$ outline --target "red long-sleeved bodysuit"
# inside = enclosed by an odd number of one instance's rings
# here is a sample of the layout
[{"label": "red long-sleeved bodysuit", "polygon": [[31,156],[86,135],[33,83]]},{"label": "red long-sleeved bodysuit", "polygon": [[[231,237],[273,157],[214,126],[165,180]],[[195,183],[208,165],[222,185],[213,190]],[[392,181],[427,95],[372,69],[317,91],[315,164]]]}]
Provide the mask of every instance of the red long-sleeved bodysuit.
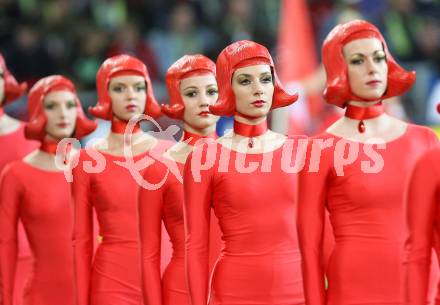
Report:
[{"label": "red long-sleeved bodysuit", "polygon": [[[281,163],[290,164],[295,157],[296,149],[284,161],[282,158],[284,145],[272,152],[260,154],[244,154],[233,151],[215,142],[213,153],[210,149],[204,148],[201,159],[213,160],[213,165],[207,169],[199,171],[200,163],[196,158],[197,150],[188,157],[184,173],[186,244],[187,276],[192,305],[206,305],[210,289],[210,304],[235,305],[249,304],[280,305],[304,304],[301,270],[301,262],[297,239],[295,216],[296,212],[296,174],[283,172]],[[225,246],[212,274],[212,282],[209,288],[208,247],[209,239],[210,211],[212,207],[219,221]],[[256,163],[257,169],[253,173],[243,168],[254,167]],[[196,179],[200,171],[200,180]]]},{"label": "red long-sleeved bodysuit", "polygon": [[[426,304],[429,288],[431,249],[437,247],[437,255],[440,254],[438,247],[438,242],[440,238],[439,206],[440,200],[440,149],[437,148],[424,154],[417,163],[411,175],[407,189],[406,206],[407,231],[405,264],[406,268],[405,277],[405,284],[406,304],[411,305],[420,305]],[[438,266],[439,260],[432,262]],[[438,298],[435,304],[440,304],[440,300]]]},{"label": "red long-sleeved bodysuit", "polygon": [[[140,257],[136,205],[138,184],[127,168],[123,164],[127,162],[124,157],[115,156],[96,151],[106,162],[102,169],[98,168],[100,162],[96,162],[85,150],[81,150],[78,165],[73,171],[72,193],[74,201],[74,227],[73,234],[77,305],[142,305],[141,288]],[[100,228],[100,234],[103,239],[97,250],[92,264],[93,248],[93,236],[92,211],[94,207]],[[162,154],[171,144],[167,142],[161,141],[153,148]],[[135,162],[151,155],[149,151],[133,157]],[[83,165],[92,162],[88,165],[95,167],[96,172],[85,172]]]},{"label": "red long-sleeved bodysuit", "polygon": [[[184,262],[185,242],[183,211],[184,192],[183,185],[164,163],[158,163],[144,170],[144,179],[157,184],[165,177],[167,177],[163,185],[157,189],[140,188],[138,195],[142,269],[144,305],[190,305],[190,300],[186,283]],[[168,233],[173,249],[172,257],[164,272],[162,280],[160,275],[161,239],[161,224],[162,220]],[[217,260],[221,246],[219,230],[213,221],[210,230],[210,249],[209,253],[211,266]],[[184,164],[175,161],[181,175],[183,175]]]},{"label": "red long-sleeved bodysuit", "polygon": [[[139,188],[138,201],[141,249],[142,283],[144,302],[145,305],[159,305],[163,304],[178,305],[183,305],[188,304],[188,296],[184,274],[184,237],[183,214],[183,187],[181,183],[172,172],[168,172],[168,175],[163,185],[155,190],[151,190],[143,188]],[[161,245],[161,229],[162,219],[164,223],[171,240],[173,247],[173,254],[171,260],[166,269],[161,282],[160,269]],[[145,179],[152,183],[159,183],[166,175],[168,170],[165,164],[157,163],[145,170],[144,175]],[[183,164],[176,162],[180,172],[183,172]]]},{"label": "red long-sleeved bodysuit", "polygon": [[[316,170],[310,173],[311,153],[310,144],[304,171],[299,174],[299,185],[298,230],[303,261],[303,270],[306,301],[308,305],[349,305],[356,304],[393,305],[402,304],[402,271],[404,220],[404,207],[403,198],[405,182],[418,157],[428,149],[438,145],[438,141],[434,133],[427,128],[409,124],[404,134],[398,138],[387,143],[385,149],[367,148],[366,144],[346,141],[327,133],[311,138],[311,143],[319,139],[333,141],[328,148],[323,149]],[[322,251],[322,229],[324,221],[324,212],[327,207],[335,238],[335,246],[326,271],[320,262]],[[376,154],[381,154],[383,161],[383,169],[375,173],[365,173],[366,168],[380,168],[381,161]],[[352,161],[341,170],[340,153]],[[357,158],[348,157],[355,151],[358,143],[359,153]],[[324,273],[328,280],[328,290],[325,292]],[[352,145],[351,152],[347,143]],[[373,157],[372,149],[377,157]]]},{"label": "red long-sleeved bodysuit", "polygon": [[29,279],[23,297],[23,304],[42,305],[57,305],[62,304],[73,305],[74,288],[73,283],[73,264],[71,244],[72,215],[70,205],[70,194],[69,185],[62,172],[52,172],[36,168],[22,161],[16,161],[5,167],[0,180],[0,279],[2,305],[12,305],[14,278],[17,259],[17,220],[21,220],[27,235],[33,255],[33,272]]},{"label": "red long-sleeved bodysuit", "polygon": [[[25,138],[24,133],[24,124],[21,123],[19,128],[12,133],[0,135],[0,146],[2,149],[0,156],[0,173],[8,163],[22,158],[29,153],[38,148],[39,144],[37,141],[32,141]],[[27,277],[28,278],[32,268],[31,254],[26,236],[21,222],[19,222],[18,233],[18,243],[19,247],[18,256],[17,267],[15,275],[14,300],[14,305],[21,305],[23,296],[23,291]]]}]

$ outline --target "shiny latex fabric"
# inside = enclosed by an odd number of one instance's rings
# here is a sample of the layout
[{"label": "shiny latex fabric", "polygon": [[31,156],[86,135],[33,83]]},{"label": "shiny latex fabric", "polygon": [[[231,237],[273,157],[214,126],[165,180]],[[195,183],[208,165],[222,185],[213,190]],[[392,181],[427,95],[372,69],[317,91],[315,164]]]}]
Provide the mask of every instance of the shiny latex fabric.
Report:
[{"label": "shiny latex fabric", "polygon": [[[141,295],[141,281],[137,218],[137,209],[136,205],[138,184],[127,168],[123,165],[126,161],[123,156],[114,156],[94,150],[92,157],[84,150],[81,149],[78,166],[73,169],[73,177],[72,192],[74,208],[74,223],[73,238],[77,305],[137,305],[142,304]],[[93,221],[92,212],[94,208],[99,224],[102,240],[93,259]],[[95,154],[100,155],[101,163],[104,159],[106,164],[100,171],[97,167],[95,173],[87,173],[82,166],[85,162],[90,162],[89,166],[96,167]],[[160,140],[153,149],[157,150],[157,154],[163,153],[171,144]],[[132,157],[135,162],[146,157],[150,157],[150,151]]]},{"label": "shiny latex fabric", "polygon": [[28,122],[25,127],[25,138],[43,141],[46,135],[45,128],[47,119],[44,111],[43,102],[46,95],[54,91],[68,91],[74,94],[77,112],[77,117],[75,127],[74,137],[80,139],[95,130],[97,126],[97,123],[88,119],[83,112],[74,84],[66,77],[59,75],[52,75],[41,79],[33,86],[29,92],[28,101],[28,112],[30,117]]},{"label": "shiny latex fabric", "polygon": [[198,54],[193,55],[185,55],[179,59],[172,65],[168,68],[166,75],[166,82],[167,88],[170,98],[169,105],[161,105],[161,109],[163,113],[172,118],[182,120],[184,113],[184,103],[181,96],[180,89],[180,83],[182,79],[195,76],[212,73],[215,77],[216,73],[216,68],[215,63],[205,56]]},{"label": "shiny latex fabric", "polygon": [[161,114],[160,107],[155,98],[151,80],[147,68],[143,62],[136,58],[125,54],[118,55],[108,58],[102,63],[97,73],[96,78],[98,101],[96,106],[89,108],[89,112],[94,116],[106,120],[112,120],[113,116],[111,105],[111,99],[108,93],[108,90],[111,79],[116,75],[127,72],[133,72],[134,75],[141,75],[144,77],[146,84],[146,102],[144,114],[157,119]]},{"label": "shiny latex fabric", "polygon": [[[407,231],[405,248],[406,252],[405,257],[405,299],[408,305],[415,305],[426,304],[426,300],[429,293],[430,264],[431,258],[431,250],[434,246],[437,251],[437,257],[440,253],[438,243],[440,236],[440,229],[439,225],[440,217],[439,211],[440,197],[440,149],[437,148],[424,154],[417,163],[410,177],[406,195],[406,209]],[[431,262],[436,265],[439,265],[439,260]],[[436,304],[440,304],[440,300],[437,296]]]},{"label": "shiny latex fabric", "polygon": [[[272,152],[264,154],[244,154],[233,151],[217,143],[213,143],[209,148],[203,144],[202,160],[206,159],[208,151],[214,162],[211,168],[200,171],[200,182],[193,179],[191,168],[198,168],[199,161],[192,162],[198,148],[191,154],[186,163],[184,174],[184,208],[186,239],[186,251],[187,277],[192,305],[206,305],[210,293],[210,304],[233,305],[251,304],[258,305],[282,305],[304,304],[301,270],[301,262],[298,244],[295,218],[296,208],[296,174],[288,174],[281,170],[281,158],[284,145]],[[225,245],[213,271],[211,285],[208,263],[208,252],[210,216],[211,207],[217,216]],[[235,166],[236,162],[240,164],[243,157],[246,167],[252,162],[259,162],[258,171],[251,173],[241,173]],[[273,155],[271,171],[261,170],[262,159],[269,158]],[[226,162],[219,161],[223,153],[231,155]]]},{"label": "shiny latex fabric", "polygon": [[[182,182],[173,173],[169,172],[164,184],[156,190],[151,190],[144,188],[139,188],[138,201],[141,250],[142,282],[144,301],[144,305],[190,305],[189,295],[186,282],[184,261],[185,239],[183,212],[184,191]],[[161,242],[161,224],[162,220],[165,225],[173,247],[172,259],[167,266],[161,282],[160,272]],[[209,251],[210,271],[217,259],[221,248],[220,232],[216,223],[212,222],[210,228],[210,242]],[[156,184],[166,176],[168,169],[166,164],[158,163],[145,170],[144,179]],[[179,170],[179,174],[183,175],[184,164],[175,161]]]},{"label": "shiny latex fabric", "polygon": [[[320,159],[319,168],[309,173],[310,155],[311,150],[309,145],[305,167],[299,176],[298,231],[303,261],[304,291],[307,305],[337,305],[360,304],[369,305],[402,304],[402,271],[404,224],[404,192],[405,182],[418,157],[428,149],[439,145],[435,134],[428,128],[410,124],[403,135],[387,143],[385,150],[372,149],[382,156],[384,164],[383,169],[376,173],[366,173],[361,170],[365,163],[375,166],[377,162],[371,159],[372,153],[366,153],[366,145],[361,143],[347,142],[353,144],[359,144],[359,156],[350,164],[345,166],[342,173],[335,160],[335,147],[343,148],[346,140],[339,142],[341,138],[325,133],[311,139],[310,142],[320,139],[329,141],[333,140],[333,145],[323,150]],[[328,209],[335,238],[335,245],[327,269],[323,268],[321,263],[324,214]],[[324,273],[328,280],[328,290],[325,292]],[[345,149],[345,157],[349,148],[348,143]]]},{"label": "shiny latex fabric", "polygon": [[209,107],[210,111],[215,115],[230,116],[234,115],[236,102],[232,89],[232,77],[236,69],[247,66],[260,65],[264,64],[270,66],[272,71],[274,82],[274,86],[273,101],[271,109],[287,106],[295,102],[298,98],[298,94],[289,94],[284,88],[278,78],[272,58],[266,47],[255,42],[246,40],[242,40],[233,43],[227,46],[219,55],[216,62],[217,81],[219,90],[219,97],[217,103]]},{"label": "shiny latex fabric", "polygon": [[[184,270],[184,237],[183,214],[183,187],[181,183],[173,173],[169,172],[168,176],[162,186],[155,190],[151,190],[140,188],[138,196],[139,218],[141,250],[142,282],[144,305],[184,305],[189,304],[189,298],[186,286]],[[161,240],[161,224],[163,221],[171,241],[173,248],[172,257],[164,272],[162,282],[160,274]],[[143,177],[151,183],[159,183],[165,176],[168,170],[166,165],[157,163],[145,170]],[[176,162],[181,175],[183,172],[183,164]]]},{"label": "shiny latex fabric", "polygon": [[[143,293],[144,305],[183,305],[188,304],[189,299],[184,274],[184,237],[183,214],[183,186],[176,176],[172,173],[168,171],[168,175],[163,185],[155,190],[139,187],[138,202],[139,226],[141,249],[142,287]],[[161,281],[160,267],[161,247],[161,229],[162,219],[164,223],[171,240],[173,247],[173,254]],[[145,180],[158,185],[163,178],[167,175],[168,167],[164,164],[156,163],[145,170],[143,175]],[[183,164],[176,162],[179,167],[179,172],[183,173]]]},{"label": "shiny latex fabric", "polygon": [[28,275],[28,281],[22,298],[23,304],[44,305],[74,304],[73,269],[73,264],[71,242],[72,216],[69,203],[70,199],[69,186],[62,172],[52,172],[36,168],[22,161],[16,161],[6,166],[0,180],[0,284],[2,305],[13,305],[12,301],[14,277],[17,259],[17,220],[21,220],[25,229],[33,255],[33,272]]},{"label": "shiny latex fabric", "polygon": [[324,96],[327,102],[341,107],[345,107],[347,101],[353,100],[358,101],[369,101],[365,99],[352,94],[348,81],[347,64],[343,55],[343,49],[344,45],[353,40],[367,38],[376,38],[380,40],[383,46],[386,55],[388,68],[388,84],[386,92],[382,97],[383,100],[395,96],[399,96],[408,90],[415,81],[416,77],[415,72],[408,72],[398,65],[388,50],[387,45],[383,37],[377,28],[372,24],[363,20],[355,20],[343,24],[337,25],[328,35],[323,43],[322,52],[322,56],[327,78]]},{"label": "shiny latex fabric", "polygon": [[[27,140],[24,136],[24,125],[22,122],[16,131],[6,134],[0,135],[0,146],[2,149],[0,160],[0,174],[7,163],[23,158],[24,156],[38,148],[39,142]],[[31,263],[31,254],[26,236],[23,228],[21,222],[19,222],[18,233],[18,241],[19,245],[18,254],[17,269],[15,275],[15,281],[14,296],[15,304],[20,305],[22,300],[24,284],[32,268]]]}]

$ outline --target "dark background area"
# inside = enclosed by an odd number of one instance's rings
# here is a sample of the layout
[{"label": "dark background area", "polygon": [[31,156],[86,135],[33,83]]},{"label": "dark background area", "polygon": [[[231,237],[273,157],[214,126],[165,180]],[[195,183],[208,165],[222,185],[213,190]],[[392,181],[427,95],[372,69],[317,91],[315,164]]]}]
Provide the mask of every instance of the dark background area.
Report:
[{"label": "dark background area", "polygon": [[[181,56],[188,53],[203,53],[215,61],[218,54],[225,46],[234,41],[244,39],[254,40],[268,47],[276,60],[276,50],[281,1],[275,0],[227,0],[183,1],[156,0],[0,0],[0,50],[4,55],[10,69],[19,81],[26,81],[31,85],[40,78],[52,74],[62,74],[71,78],[77,86],[84,106],[95,104],[95,74],[100,65],[107,57],[121,53],[130,53],[145,62],[153,79],[155,92],[160,101],[167,102],[167,96],[164,84],[164,76],[168,67]],[[383,33],[394,57],[406,68],[417,70],[418,83],[403,100],[403,105],[409,118],[417,123],[434,124],[440,121],[430,108],[435,100],[440,101],[440,0],[364,0],[331,1],[327,0],[308,0],[307,2],[317,48],[309,51],[319,54],[323,39],[333,26],[340,22],[356,18],[366,19],[377,25]],[[18,117],[25,118],[25,101],[12,107],[11,111]]]}]

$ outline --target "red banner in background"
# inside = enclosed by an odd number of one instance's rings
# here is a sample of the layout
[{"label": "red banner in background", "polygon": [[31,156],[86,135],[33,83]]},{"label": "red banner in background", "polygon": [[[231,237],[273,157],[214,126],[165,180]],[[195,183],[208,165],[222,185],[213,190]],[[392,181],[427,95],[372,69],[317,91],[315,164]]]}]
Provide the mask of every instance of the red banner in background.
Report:
[{"label": "red banner in background", "polygon": [[307,133],[310,131],[311,118],[316,116],[321,112],[323,105],[320,94],[305,96],[308,93],[302,82],[305,78],[316,72],[318,68],[318,61],[316,51],[314,35],[310,18],[309,10],[305,0],[282,0],[280,8],[280,19],[278,36],[277,57],[277,71],[282,82],[289,91],[297,91],[300,95],[300,99],[292,106],[286,109],[289,111],[287,118],[288,124],[287,131],[290,134]]},{"label": "red banner in background", "polygon": [[314,72],[318,65],[317,60],[314,36],[310,19],[308,8],[304,0],[282,0],[280,10],[280,20],[278,36],[278,72],[281,79],[286,83],[290,81],[302,79],[306,76]]}]

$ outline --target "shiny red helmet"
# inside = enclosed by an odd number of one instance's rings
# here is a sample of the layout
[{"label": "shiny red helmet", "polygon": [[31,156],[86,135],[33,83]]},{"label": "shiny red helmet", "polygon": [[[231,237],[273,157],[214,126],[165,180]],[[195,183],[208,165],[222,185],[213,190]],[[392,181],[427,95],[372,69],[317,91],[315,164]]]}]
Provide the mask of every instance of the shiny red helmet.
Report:
[{"label": "shiny red helmet", "polygon": [[90,107],[89,112],[94,116],[106,120],[112,120],[113,116],[110,97],[108,93],[108,87],[111,79],[114,77],[123,73],[132,72],[136,75],[140,75],[144,77],[147,87],[146,98],[146,102],[144,114],[148,115],[154,118],[158,118],[161,114],[160,107],[155,99],[152,85],[146,65],[136,58],[128,55],[116,55],[118,56],[111,57],[105,60],[99,69],[96,76],[98,101],[96,107]]},{"label": "shiny red helmet", "polygon": [[170,101],[168,105],[161,105],[162,112],[168,116],[175,119],[183,119],[184,110],[185,108],[183,100],[182,100],[179,87],[181,80],[190,77],[212,73],[215,77],[216,73],[216,68],[215,63],[204,55],[197,54],[193,55],[185,55],[168,68],[166,76],[166,83],[168,91],[170,97]]},{"label": "shiny red helmet", "polygon": [[88,119],[82,110],[80,101],[79,101],[74,84],[70,80],[63,76],[59,75],[52,75],[41,79],[36,83],[34,85],[29,92],[28,101],[28,110],[30,118],[29,121],[25,126],[25,138],[43,141],[46,135],[45,128],[47,120],[43,107],[43,101],[46,95],[51,92],[64,90],[72,92],[75,96],[75,100],[77,108],[77,116],[75,128],[74,137],[79,139],[95,130],[97,126],[96,122]]},{"label": "shiny red helmet", "polygon": [[234,115],[236,107],[235,97],[231,87],[233,73],[239,68],[248,66],[265,64],[270,66],[272,71],[274,82],[274,89],[273,100],[271,109],[287,106],[299,99],[297,94],[292,95],[286,92],[279,80],[275,71],[273,60],[267,48],[255,42],[246,40],[242,40],[231,44],[222,50],[216,61],[217,80],[219,91],[219,98],[216,104],[210,106],[210,111],[216,115],[229,116]]},{"label": "shiny red helmet", "polygon": [[4,87],[4,102],[0,106],[4,106],[21,97],[25,92],[27,88],[27,84],[25,82],[21,83],[18,83],[14,76],[11,73],[7,67],[3,56],[0,52],[0,66],[3,71]]},{"label": "shiny red helmet", "polygon": [[347,65],[343,55],[343,49],[344,45],[353,40],[368,38],[375,38],[381,41],[386,56],[388,68],[388,79],[386,93],[381,97],[384,99],[400,95],[409,89],[415,81],[416,76],[414,71],[409,72],[403,69],[394,59],[389,52],[387,45],[383,37],[377,28],[369,22],[361,20],[356,20],[344,24],[338,25],[330,32],[323,43],[322,52],[323,63],[326,71],[327,76],[326,87],[324,93],[324,97],[328,103],[344,108],[346,103],[351,100],[360,101],[372,101],[357,96],[352,93],[348,79]]}]

